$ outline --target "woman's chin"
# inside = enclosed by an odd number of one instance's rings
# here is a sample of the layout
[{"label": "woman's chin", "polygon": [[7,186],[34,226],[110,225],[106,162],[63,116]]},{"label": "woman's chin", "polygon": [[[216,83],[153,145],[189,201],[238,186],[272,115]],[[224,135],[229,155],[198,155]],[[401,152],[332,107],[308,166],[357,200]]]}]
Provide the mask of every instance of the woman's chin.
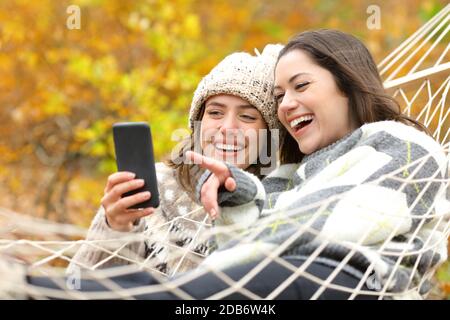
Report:
[{"label": "woman's chin", "polygon": [[303,142],[298,142],[299,148],[302,154],[303,153],[304,155],[308,155],[313,153],[318,148],[316,148],[310,144]]}]

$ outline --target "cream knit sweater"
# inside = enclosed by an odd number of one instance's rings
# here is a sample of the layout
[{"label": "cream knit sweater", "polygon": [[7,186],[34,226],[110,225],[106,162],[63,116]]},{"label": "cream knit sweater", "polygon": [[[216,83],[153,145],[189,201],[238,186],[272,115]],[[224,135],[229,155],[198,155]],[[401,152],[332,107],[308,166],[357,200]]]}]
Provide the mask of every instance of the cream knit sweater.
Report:
[{"label": "cream knit sweater", "polygon": [[160,197],[160,205],[153,214],[140,220],[131,232],[119,232],[112,229],[107,224],[104,210],[101,206],[92,222],[86,238],[74,256],[67,270],[68,274],[73,273],[75,268],[97,269],[133,263],[137,263],[148,270],[157,270],[169,276],[195,268],[203,259],[208,250],[207,242],[202,237],[210,226],[210,221],[202,207],[195,203],[181,187],[176,178],[176,171],[162,163],[157,163],[156,167]]}]

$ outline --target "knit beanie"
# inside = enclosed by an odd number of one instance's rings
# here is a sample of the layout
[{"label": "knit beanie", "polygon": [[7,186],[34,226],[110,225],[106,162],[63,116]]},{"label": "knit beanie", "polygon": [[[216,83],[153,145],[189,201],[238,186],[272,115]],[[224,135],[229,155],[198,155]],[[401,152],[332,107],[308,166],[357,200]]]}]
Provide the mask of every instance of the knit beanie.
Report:
[{"label": "knit beanie", "polygon": [[256,56],[243,52],[234,53],[228,56],[212,69],[210,73],[203,78],[199,84],[194,94],[191,106],[189,118],[189,125],[192,130],[194,127],[194,122],[198,120],[201,107],[209,97],[220,94],[228,94],[237,96],[247,101],[259,110],[267,124],[269,129],[274,129],[282,127],[281,126],[277,117],[276,106],[276,102],[273,96],[274,70],[279,53],[284,46],[277,44],[267,44],[261,54],[255,49]]}]

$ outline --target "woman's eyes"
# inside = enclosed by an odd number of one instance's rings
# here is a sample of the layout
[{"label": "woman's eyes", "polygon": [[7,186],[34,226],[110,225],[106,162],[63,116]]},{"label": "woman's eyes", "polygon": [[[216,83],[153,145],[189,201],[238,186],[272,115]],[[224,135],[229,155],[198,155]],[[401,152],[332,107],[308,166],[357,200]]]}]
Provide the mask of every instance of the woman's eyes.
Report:
[{"label": "woman's eyes", "polygon": [[[209,111],[207,111],[207,114],[215,118],[220,117],[224,115],[224,113],[219,111],[213,110]],[[241,118],[247,121],[254,121],[258,119],[254,116],[249,114],[241,114],[240,117]]]},{"label": "woman's eyes", "polygon": [[278,104],[282,99],[284,96],[284,92],[283,94],[279,94],[275,95],[275,99]]},{"label": "woman's eyes", "polygon": [[247,120],[253,121],[256,120],[256,117],[249,115],[244,114],[242,115],[241,116],[241,117]]},{"label": "woman's eyes", "polygon": [[[300,83],[296,85],[295,85],[294,89],[297,91],[303,91],[307,88],[306,87],[311,83],[308,81]],[[283,98],[285,94],[283,93],[279,93],[274,96],[277,103],[280,103]]]},{"label": "woman's eyes", "polygon": [[213,116],[218,116],[222,114],[221,112],[212,110],[210,111],[208,111],[207,114]]},{"label": "woman's eyes", "polygon": [[305,81],[307,82],[300,83],[295,86],[295,90],[297,90],[301,89],[310,84],[310,82],[309,81]]}]

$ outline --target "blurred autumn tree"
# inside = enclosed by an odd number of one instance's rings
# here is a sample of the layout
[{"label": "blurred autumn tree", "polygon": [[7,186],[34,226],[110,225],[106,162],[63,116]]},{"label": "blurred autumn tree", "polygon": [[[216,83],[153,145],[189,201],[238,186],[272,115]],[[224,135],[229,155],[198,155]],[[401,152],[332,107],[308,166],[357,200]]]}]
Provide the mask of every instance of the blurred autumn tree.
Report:
[{"label": "blurred autumn tree", "polygon": [[[237,50],[253,51],[254,47],[262,49],[267,42],[285,42],[298,31],[317,28],[337,28],[354,34],[364,40],[378,61],[405,39],[445,5],[446,1],[383,1],[377,4],[381,7],[381,30],[369,30],[366,25],[367,9],[375,1],[260,1],[128,0],[78,0],[66,1],[48,0],[36,1],[15,0],[0,2],[0,155],[0,204],[18,211],[66,222],[88,225],[99,203],[107,175],[115,170],[111,132],[112,123],[119,121],[150,121],[155,139],[155,152],[159,160],[164,158],[175,144],[171,139],[172,131],[187,126],[187,114],[192,94],[201,77],[226,55]],[[78,5],[81,10],[81,30],[69,30],[65,24],[69,15],[66,11],[69,5]]]}]

